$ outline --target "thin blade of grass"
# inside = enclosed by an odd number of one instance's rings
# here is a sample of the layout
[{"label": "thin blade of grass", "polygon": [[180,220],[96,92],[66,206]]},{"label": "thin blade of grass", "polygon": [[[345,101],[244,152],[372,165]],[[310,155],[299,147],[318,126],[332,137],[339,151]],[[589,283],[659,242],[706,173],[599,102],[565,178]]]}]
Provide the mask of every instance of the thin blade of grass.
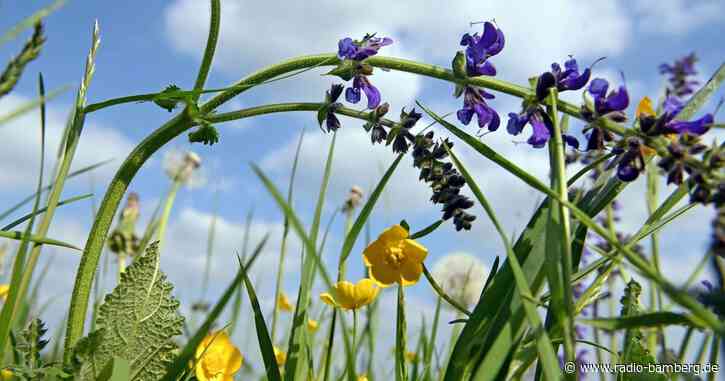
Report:
[{"label": "thin blade of grass", "polygon": [[207,316],[204,322],[184,347],[169,368],[161,381],[173,381],[186,370],[197,348],[214,324],[225,308],[232,296],[238,289],[242,287],[242,282],[246,280],[246,275],[245,271],[251,269],[266,243],[269,236],[267,233],[262,239],[256,247],[252,255],[245,265],[242,266],[240,261],[240,269],[235,277],[217,302]]},{"label": "thin blade of grass", "polygon": [[[19,225],[28,220],[32,217],[39,215],[43,213],[47,210],[47,206],[43,208],[39,209],[34,213],[30,213],[4,226],[0,230],[5,231],[9,230]],[[57,205],[58,207],[69,204],[89,198],[93,196],[93,194],[86,194],[78,196],[73,197],[63,200],[59,201]]]},{"label": "thin blade of grass", "polygon": [[[286,203],[283,197],[277,188],[258,166],[252,164],[252,169],[262,182],[279,207],[283,210],[285,214],[289,219],[292,228],[297,234],[304,244],[306,255],[310,256],[314,261],[325,285],[328,289],[332,288],[333,282],[316,251],[315,245],[309,238],[302,224],[290,205]],[[353,357],[352,353],[351,340],[344,319],[341,319],[343,338],[345,345],[345,351],[347,359],[346,372],[348,381],[356,381],[354,368],[354,364],[351,360]]]},{"label": "thin blade of grass", "polygon": [[[306,358],[311,355],[305,352],[307,345],[307,332],[306,325],[308,318],[308,310],[310,302],[310,296],[316,274],[315,257],[307,253],[303,263],[302,278],[299,289],[287,351],[287,360],[285,364],[285,380],[290,381],[303,378],[306,368]],[[332,137],[323,173],[309,237],[313,247],[317,247],[317,240],[323,207],[332,167],[337,133],[335,132]],[[289,217],[285,215],[285,221]]]},{"label": "thin blade of grass", "polygon": [[[36,213],[40,203],[40,192],[44,179],[46,128],[46,121],[45,102],[40,104],[40,158],[39,171],[36,195],[30,219],[23,234],[19,232],[12,232],[0,231],[0,235],[7,233],[15,233],[21,236],[21,242],[18,248],[13,265],[9,290],[0,313],[0,359],[4,358],[8,338],[16,316],[16,312],[24,300],[24,296],[22,290],[23,274],[27,268],[26,257],[28,253],[29,242],[33,241],[32,232]],[[42,74],[39,74],[38,82],[40,98],[44,99],[45,91],[43,78]],[[35,237],[38,239],[46,239],[43,237]]]},{"label": "thin blade of grass", "polygon": [[[466,180],[466,184],[470,187],[474,195],[484,209],[497,230],[507,253],[507,257],[513,273],[516,286],[522,296],[534,299],[524,272],[504,231],[498,220],[494,211],[490,204],[483,194],[478,185],[458,158],[448,147],[444,145],[454,164],[461,174]],[[546,378],[550,380],[558,379],[560,373],[558,360],[553,350],[552,344],[536,310],[536,304],[524,302],[523,306],[528,320],[537,337],[537,348]],[[493,379],[494,375],[481,366],[473,378],[477,380],[488,380]],[[505,357],[511,356],[510,351]]]},{"label": "thin blade of grass", "polygon": [[[10,215],[28,203],[34,200],[37,194],[37,192],[28,196],[4,212],[0,213],[0,221],[6,218]],[[80,169],[75,171],[68,174],[67,178],[71,178],[93,170],[106,164],[111,162],[114,159],[109,159]],[[51,189],[53,185],[51,184],[45,186],[41,189],[41,193],[47,191]]]}]

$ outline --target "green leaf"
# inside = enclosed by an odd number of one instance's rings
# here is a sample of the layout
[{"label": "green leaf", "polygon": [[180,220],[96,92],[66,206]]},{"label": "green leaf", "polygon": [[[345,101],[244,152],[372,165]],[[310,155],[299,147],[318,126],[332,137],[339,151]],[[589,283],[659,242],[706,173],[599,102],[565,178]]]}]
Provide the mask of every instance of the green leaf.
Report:
[{"label": "green leaf", "polygon": [[400,153],[385,173],[373,191],[356,219],[345,240],[340,257],[342,261],[346,260],[352,250],[353,247],[358,236],[368,219],[376,203],[390,178],[395,171],[404,154]]},{"label": "green leaf", "polygon": [[119,283],[113,291],[107,295],[99,311],[97,325],[98,329],[76,347],[77,358],[80,362],[75,375],[82,380],[92,380],[97,378],[100,373],[115,356],[130,361],[131,375],[130,380],[139,380],[160,379],[174,358],[177,347],[172,338],[182,333],[184,319],[178,314],[179,303],[171,294],[173,287],[166,279],[166,275],[160,270],[158,242],[150,244],[145,254],[135,260],[122,275]]},{"label": "green leaf", "polygon": [[81,249],[72,244],[68,243],[58,240],[50,238],[41,237],[37,235],[33,234],[25,234],[21,232],[17,231],[0,231],[0,237],[5,238],[22,241],[22,240],[27,238],[28,241],[33,242],[37,244],[42,244],[62,247],[69,248],[74,250],[81,251]]},{"label": "green leaf", "polygon": [[718,69],[703,87],[692,96],[682,110],[677,115],[675,119],[680,120],[690,120],[700,108],[705,105],[712,95],[718,90],[725,80],[725,63],[722,63]]},{"label": "green leaf", "polygon": [[97,381],[125,381],[131,379],[131,370],[130,363],[128,360],[116,357],[114,357],[107,365],[103,370],[99,376]]},{"label": "green leaf", "polygon": [[579,320],[583,323],[597,328],[611,331],[613,330],[630,329],[648,327],[653,327],[673,325],[682,325],[697,328],[702,328],[702,326],[688,316],[683,314],[665,311],[661,311],[630,316],[626,316],[617,318],[605,318],[587,319]]},{"label": "green leaf", "polygon": [[275,355],[273,346],[266,325],[253,285],[249,278],[246,270],[240,260],[240,268],[254,314],[254,319],[260,348],[264,362],[268,381],[281,381],[281,377]]},{"label": "green leaf", "polygon": [[[655,363],[655,359],[647,349],[642,332],[635,326],[627,328],[624,340],[624,347],[621,356],[621,363],[626,364],[634,363],[644,365]],[[641,286],[633,279],[628,283],[621,301],[622,307],[620,315],[624,318],[631,318],[640,314],[639,297],[642,290]],[[617,377],[624,381],[635,380],[667,380],[664,375],[657,373],[644,373],[640,374],[626,373]]]}]

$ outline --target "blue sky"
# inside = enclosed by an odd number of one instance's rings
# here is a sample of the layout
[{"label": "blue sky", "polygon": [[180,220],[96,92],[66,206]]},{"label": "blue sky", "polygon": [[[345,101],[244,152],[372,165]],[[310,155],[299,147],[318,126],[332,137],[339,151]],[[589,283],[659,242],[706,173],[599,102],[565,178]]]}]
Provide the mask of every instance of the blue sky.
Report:
[{"label": "blue sky", "polygon": [[[719,66],[725,54],[720,38],[725,31],[723,3],[716,1],[647,0],[600,2],[501,2],[461,1],[444,7],[435,1],[354,3],[330,1],[287,3],[224,1],[220,45],[207,86],[222,87],[259,68],[296,55],[335,51],[337,39],[373,32],[392,37],[396,42],[381,53],[448,66],[462,33],[479,30],[468,22],[495,19],[508,38],[505,51],[494,59],[500,78],[520,83],[573,54],[583,66],[607,56],[593,71],[619,84],[622,70],[632,98],[659,96],[663,83],[656,67],[694,50],[703,81]],[[249,169],[249,162],[259,163],[281,187],[285,187],[299,133],[305,130],[295,204],[308,224],[316,197],[321,170],[331,136],[321,133],[311,112],[239,121],[220,126],[221,142],[213,147],[189,144],[185,135],[174,140],[169,148],[196,151],[202,158],[206,186],[181,191],[174,210],[162,266],[176,284],[179,297],[188,304],[199,297],[209,220],[216,209],[220,218],[209,299],[214,299],[231,278],[235,263],[234,250],[239,248],[244,215],[254,207],[253,240],[271,230],[273,239],[256,271],[261,295],[272,294],[272,276],[281,232],[280,213]],[[35,96],[37,72],[43,72],[47,88],[76,84],[81,76],[94,20],[99,20],[102,40],[88,97],[90,103],[125,95],[158,91],[172,83],[187,89],[193,84],[208,30],[208,4],[199,0],[117,2],[70,1],[46,20],[47,42],[39,60],[31,64],[13,95],[0,101],[0,112]],[[92,176],[69,181],[65,196],[88,192],[92,185],[98,200],[116,167],[137,143],[172,115],[149,103],[124,105],[92,114],[87,121],[78,156],[78,166],[114,157],[115,161]],[[369,190],[392,160],[388,147],[371,147],[358,122],[345,119],[338,143],[325,216],[342,203],[352,184]],[[32,114],[0,128],[0,156],[0,205],[9,205],[32,191],[37,170],[37,116]],[[509,175],[460,146],[460,154],[494,204],[508,231],[519,232],[541,197]],[[428,201],[429,191],[406,160],[376,209],[372,222],[373,234],[405,217],[415,229],[430,224],[440,213]],[[451,97],[451,84],[404,74],[377,72],[372,79],[395,112],[419,99],[441,113],[455,111],[461,103]],[[709,235],[710,210],[695,209],[680,222],[662,235],[665,271],[676,281],[684,281],[683,263],[689,267],[699,259]],[[423,242],[430,248],[430,264],[450,252],[469,252],[490,266],[495,255],[503,254],[492,228],[477,205],[478,219],[472,232],[457,233],[447,224]],[[285,101],[319,101],[333,79],[317,71],[253,90],[224,106],[224,110]],[[58,297],[47,313],[61,316],[70,292],[78,254],[47,248],[46,256],[56,256],[48,281],[54,285],[42,298]],[[484,138],[487,143],[542,179],[548,174],[545,153],[517,143],[524,138],[508,136],[503,129]],[[170,184],[162,169],[164,148],[141,171],[129,188],[141,194],[142,215],[147,218]],[[91,203],[83,202],[59,210],[52,234],[82,246],[91,220]],[[632,232],[645,220],[643,185],[641,181],[624,192],[622,230]],[[2,1],[0,30],[6,30],[47,1]],[[56,141],[75,92],[69,91],[50,103],[50,143]],[[427,312],[434,303],[427,285],[421,283],[410,291],[416,308]],[[298,246],[294,241],[288,256],[287,291],[296,290]],[[518,101],[501,94],[493,104],[502,116],[518,109]],[[341,222],[338,218],[326,256],[333,262],[341,244]],[[21,40],[1,47],[7,56],[17,50]],[[353,264],[350,271],[359,276],[360,264]],[[569,95],[569,100],[578,101],[579,93]]]}]

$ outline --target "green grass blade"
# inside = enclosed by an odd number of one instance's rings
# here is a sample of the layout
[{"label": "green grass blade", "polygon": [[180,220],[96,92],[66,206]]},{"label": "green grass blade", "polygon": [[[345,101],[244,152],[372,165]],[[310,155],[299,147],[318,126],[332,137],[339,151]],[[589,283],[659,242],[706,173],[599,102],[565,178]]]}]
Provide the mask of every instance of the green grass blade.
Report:
[{"label": "green grass blade", "polygon": [[[311,355],[305,351],[308,345],[306,324],[308,319],[308,311],[311,293],[316,273],[316,258],[308,253],[304,259],[301,279],[295,311],[293,317],[293,322],[290,332],[287,354],[287,361],[285,365],[285,380],[290,381],[303,378],[306,368],[306,358]],[[309,236],[310,241],[313,247],[317,247],[317,240],[321,218],[332,167],[337,134],[334,133],[330,144],[324,170]],[[285,220],[290,219],[286,215]]]},{"label": "green grass blade", "polygon": [[[11,229],[19,225],[33,217],[43,213],[47,210],[47,206],[43,208],[39,209],[33,213],[32,212],[4,226],[0,230],[6,231]],[[58,207],[69,204],[89,198],[93,197],[93,194],[86,194],[78,196],[73,197],[63,200],[59,201],[57,205]]]},{"label": "green grass blade", "polygon": [[659,312],[645,313],[632,316],[627,316],[612,318],[580,319],[579,321],[590,326],[609,331],[630,329],[635,328],[648,328],[673,325],[681,325],[696,328],[703,328],[696,319],[684,314],[664,311]]},{"label": "green grass blade", "polygon": [[418,239],[423,237],[431,233],[437,229],[444,221],[445,220],[439,220],[421,230],[411,234],[409,238],[412,239]]},{"label": "green grass blade", "polygon": [[[235,294],[235,298],[234,300],[232,314],[229,330],[229,335],[233,336],[242,312],[243,291],[240,287]],[[242,253],[241,255],[242,261],[246,263],[249,254],[248,249],[250,230],[254,213],[252,208],[247,212],[242,242]]]},{"label": "green grass blade", "polygon": [[718,69],[703,87],[696,92],[688,101],[682,110],[677,115],[674,119],[681,120],[688,120],[692,118],[699,109],[705,105],[711,97],[711,96],[715,94],[725,80],[725,63],[722,63]]},{"label": "green grass blade", "polygon": [[254,317],[259,345],[265,365],[267,381],[281,381],[282,379],[275,355],[274,350],[258,300],[252,284],[248,277],[247,271],[240,260],[241,275],[242,274],[244,283],[246,287],[252,309],[254,312]]},{"label": "green grass blade", "polygon": [[27,101],[8,113],[0,116],[0,126],[33,110],[38,107],[43,103],[55,98],[65,92],[71,88],[70,86],[63,86],[50,92],[42,98],[38,98],[28,101]]},{"label": "green grass blade", "polygon": [[340,257],[342,261],[346,260],[352,250],[356,240],[365,225],[376,203],[383,191],[388,181],[396,169],[404,154],[401,152],[385,173],[371,194],[355,221],[344,242]]},{"label": "green grass blade", "polygon": [[25,30],[34,26],[35,24],[43,19],[62,6],[65,2],[65,0],[57,0],[52,3],[42,8],[18,23],[0,37],[0,45],[1,45],[16,38],[21,33]]},{"label": "green grass blade", "polygon": [[[456,167],[465,179],[467,184],[471,189],[475,197],[485,210],[489,218],[496,228],[504,245],[517,289],[523,298],[534,298],[525,274],[503,229],[499,222],[493,209],[475,181],[465,167],[452,151],[445,147]],[[558,379],[560,373],[558,360],[549,337],[540,320],[536,307],[533,303],[524,302],[523,305],[527,319],[532,328],[536,332],[537,342],[537,348],[546,378],[550,380]],[[487,371],[485,367],[481,367],[474,376],[476,380],[489,380],[495,375]],[[513,353],[506,353],[505,359]]]},{"label": "green grass blade", "polygon": [[252,267],[265,245],[269,236],[265,235],[255,249],[251,257],[244,266],[240,265],[240,269],[235,277],[207,316],[204,322],[193,336],[187,343],[176,358],[174,362],[169,368],[162,381],[172,381],[177,380],[177,377],[185,372],[189,363],[192,359],[198,346],[206,335],[207,335],[237,289],[242,287],[242,282],[246,280],[246,271],[252,268]]},{"label": "green grass blade", "polygon": [[[263,172],[260,168],[252,163],[252,168],[255,173],[260,179],[277,204],[283,211],[289,220],[292,228],[303,242],[305,251],[308,257],[313,259],[325,285],[328,289],[332,288],[333,282],[316,251],[315,245],[308,236],[302,224],[288,203],[286,203],[282,195],[277,188]],[[344,319],[340,319],[341,322],[347,360],[347,364],[346,373],[348,381],[356,381],[354,367],[353,369],[351,340]],[[297,322],[294,324],[306,324],[306,321],[302,322]]]},{"label": "green grass blade", "polygon": [[[10,215],[28,203],[34,200],[37,194],[37,192],[28,196],[19,202],[9,209],[1,213],[0,214],[0,221],[6,218]],[[71,178],[85,173],[91,171],[108,163],[109,163],[114,159],[109,159],[80,169],[75,171],[68,174],[67,178]],[[41,193],[47,191],[51,189],[53,185],[49,184],[41,189]]]},{"label": "green grass blade", "polygon": [[[13,265],[9,290],[0,313],[0,359],[4,358],[8,338],[15,319],[17,311],[21,305],[25,302],[22,287],[23,275],[27,270],[26,255],[27,257],[29,244],[33,239],[32,232],[36,213],[40,203],[40,192],[44,179],[46,128],[46,121],[45,102],[40,104],[40,163],[36,195],[30,219],[26,227],[24,234],[19,232],[0,231],[0,236],[7,233],[13,233],[14,239],[21,239]],[[42,73],[38,78],[40,98],[44,99],[45,91]],[[39,240],[45,237],[34,237]]]},{"label": "green grass blade", "polygon": [[405,315],[405,308],[404,289],[402,285],[398,285],[397,300],[396,330],[395,361],[395,381],[407,381],[406,352],[406,343],[407,327]]},{"label": "green grass blade", "polygon": [[28,234],[18,231],[0,231],[0,238],[4,238],[21,241],[25,239],[37,245],[48,245],[62,247],[80,251],[82,250],[78,247],[66,242],[33,234]]}]

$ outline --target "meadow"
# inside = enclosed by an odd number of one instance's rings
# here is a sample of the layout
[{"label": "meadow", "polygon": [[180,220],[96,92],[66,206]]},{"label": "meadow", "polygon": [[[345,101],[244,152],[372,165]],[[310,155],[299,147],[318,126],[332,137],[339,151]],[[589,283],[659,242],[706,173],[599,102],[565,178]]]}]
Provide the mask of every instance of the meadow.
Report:
[{"label": "meadow", "polygon": [[[104,48],[100,23],[93,25],[77,86],[47,89],[45,76],[32,69],[49,44],[64,44],[46,33],[46,19],[64,3],[57,1],[20,20],[0,35],[0,49],[11,55],[0,76],[0,98],[11,98],[21,79],[36,83],[37,95],[0,112],[0,129],[34,114],[37,125],[23,125],[38,141],[38,168],[16,174],[32,183],[25,198],[0,202],[0,354],[2,380],[350,380],[631,380],[722,380],[719,361],[725,354],[725,157],[720,112],[725,63],[702,79],[695,52],[656,66],[664,84],[659,95],[635,97],[623,73],[613,78],[600,72],[603,57],[585,65],[572,55],[530,74],[528,83],[511,83],[495,66],[501,52],[518,49],[506,39],[507,29],[492,19],[472,23],[444,64],[433,64],[385,54],[406,41],[376,33],[340,37],[332,53],[311,52],[259,68],[222,87],[208,85],[222,33],[222,0],[208,1],[208,32],[193,81],[102,99],[93,96],[97,57]],[[257,117],[290,113],[302,114],[316,127],[304,129],[282,164],[285,176],[272,175],[266,162],[242,163],[273,212],[227,202],[218,192],[202,233],[170,235],[175,218],[203,219],[178,212],[178,197],[222,176],[207,171],[205,154],[237,137],[224,126]],[[86,193],[68,192],[66,183],[89,178],[112,162],[100,157],[89,165],[77,165],[77,152],[98,114],[124,108],[152,108],[167,121],[144,131],[126,157],[119,158],[111,179]],[[345,184],[345,195],[330,190],[339,168],[348,170],[338,141],[351,128],[364,135],[365,148],[385,150],[373,184]],[[423,96],[399,110],[388,104],[380,73],[399,72],[444,84],[459,106],[445,113]],[[486,196],[498,180],[471,169],[472,163],[496,169],[536,202],[520,229],[512,231],[508,223],[519,206]],[[253,93],[268,86],[289,87],[311,71],[327,90],[317,98],[255,105]],[[405,165],[415,170],[399,192],[424,192],[431,220],[394,214],[386,198]],[[708,234],[707,246],[697,249],[697,260],[669,270],[661,234],[684,235],[690,230]],[[89,202],[92,222],[80,246],[56,234],[57,212]],[[478,225],[491,230],[493,257],[460,252],[439,257],[439,242],[455,242],[480,233]],[[530,171],[489,141],[499,135],[511,136],[518,152],[543,152],[544,177]],[[49,104],[66,92],[75,96],[56,147],[48,143]],[[203,235],[206,252],[173,281],[164,269],[185,255],[182,242],[197,241]],[[245,209],[237,224],[231,252],[219,252],[219,229],[232,229],[219,215],[230,209]],[[623,191],[634,188],[647,215],[633,227],[620,221],[629,206],[622,202]],[[155,160],[162,166],[154,175],[154,194],[136,192],[138,173]],[[59,274],[51,259],[58,247],[79,257],[73,272]],[[299,197],[300,165],[316,167],[313,197]],[[48,277],[73,282],[67,299],[41,300],[39,295],[57,286]],[[256,217],[277,212],[280,228],[259,232]],[[239,150],[251,149],[266,142],[247,138],[236,141]],[[517,109],[503,111],[493,99],[514,98]],[[694,210],[707,210],[712,220],[684,220]],[[319,161],[301,163],[301,155],[312,150]],[[0,149],[20,149],[0,140]],[[219,275],[226,269],[235,275],[228,279]],[[434,307],[426,312],[421,299]]]}]

